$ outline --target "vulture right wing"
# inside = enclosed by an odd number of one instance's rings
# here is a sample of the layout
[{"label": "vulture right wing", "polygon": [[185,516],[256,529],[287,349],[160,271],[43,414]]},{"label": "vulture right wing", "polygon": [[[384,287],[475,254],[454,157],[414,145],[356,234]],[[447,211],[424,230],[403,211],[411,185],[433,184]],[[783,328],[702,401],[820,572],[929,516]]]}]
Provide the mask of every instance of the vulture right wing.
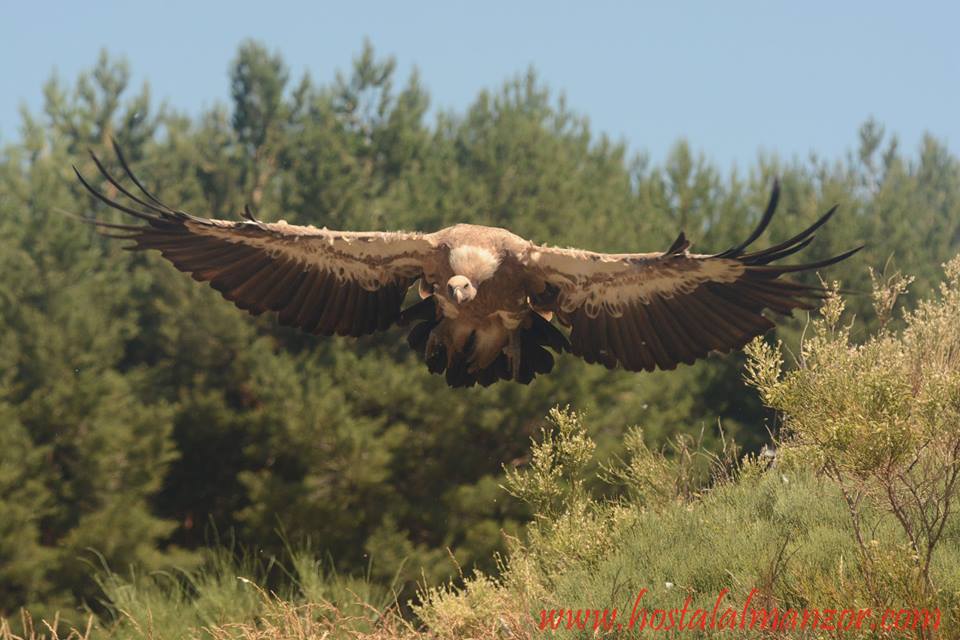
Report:
[{"label": "vulture right wing", "polygon": [[599,362],[612,369],[618,365],[632,371],[675,368],[679,362],[690,364],[714,351],[724,353],[737,349],[775,325],[763,312],[767,309],[786,316],[794,309],[812,309],[827,292],[821,287],[797,283],[780,276],[825,267],[848,258],[862,247],[807,264],[782,265],[773,263],[800,251],[812,241],[814,232],[827,222],[836,208],[830,210],[810,227],[791,238],[765,250],[747,253],[745,249],[763,233],[775,210],[779,192],[776,184],[769,204],[757,229],[741,244],[715,255],[690,254],[683,233],[666,252],[641,254],[609,254],[541,246],[532,246],[527,264],[548,284],[544,300],[533,300],[538,307],[556,313],[561,321],[571,327],[571,351],[589,362]]},{"label": "vulture right wing", "polygon": [[131,201],[129,206],[113,200],[96,189],[74,168],[81,182],[92,195],[113,208],[146,222],[141,225],[116,224],[92,219],[86,220],[101,229],[120,230],[121,234],[103,233],[108,236],[135,241],[134,250],[156,249],[178,269],[190,273],[195,280],[206,282],[239,307],[257,315],[267,310],[277,312],[281,324],[297,327],[308,333],[358,336],[389,328],[397,319],[408,287],[421,275],[424,263],[432,257],[436,248],[428,235],[409,232],[345,232],[288,224],[283,221],[269,224],[255,219],[248,211],[243,222],[202,218],[168,207],[146,190],[133,174],[115,144],[120,165],[142,194],[134,194],[112,176],[95,155],[93,159],[106,181]]}]

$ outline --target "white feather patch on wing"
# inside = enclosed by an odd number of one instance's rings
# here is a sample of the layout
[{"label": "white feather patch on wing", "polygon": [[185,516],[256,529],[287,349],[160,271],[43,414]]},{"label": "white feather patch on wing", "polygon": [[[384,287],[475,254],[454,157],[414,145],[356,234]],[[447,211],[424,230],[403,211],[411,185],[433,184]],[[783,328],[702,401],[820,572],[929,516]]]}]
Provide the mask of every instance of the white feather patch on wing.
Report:
[{"label": "white feather patch on wing", "polygon": [[480,247],[467,245],[456,247],[450,251],[449,262],[454,273],[458,275],[464,275],[476,285],[492,277],[500,266],[500,259],[488,250]]},{"label": "white feather patch on wing", "polygon": [[341,281],[348,280],[356,282],[365,290],[373,291],[398,280],[419,276],[425,259],[434,249],[434,244],[421,233],[395,232],[342,232],[308,226],[289,225],[284,221],[274,223],[204,220],[187,222],[186,226],[195,234],[218,237],[231,243],[260,248],[270,256],[291,258],[306,266],[317,267],[336,276]]}]

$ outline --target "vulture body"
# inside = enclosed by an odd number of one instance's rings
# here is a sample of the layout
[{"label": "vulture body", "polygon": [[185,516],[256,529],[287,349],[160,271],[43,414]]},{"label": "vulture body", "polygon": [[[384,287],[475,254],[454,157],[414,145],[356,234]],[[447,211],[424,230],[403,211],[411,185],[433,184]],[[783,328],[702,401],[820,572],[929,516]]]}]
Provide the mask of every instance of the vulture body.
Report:
[{"label": "vulture body", "polygon": [[[422,355],[431,373],[443,373],[450,387],[487,386],[503,379],[527,384],[553,369],[553,352],[571,352],[589,362],[635,371],[674,368],[714,353],[738,349],[775,325],[763,312],[789,315],[794,308],[811,309],[826,292],[821,288],[784,280],[783,275],[827,266],[851,256],[858,248],[819,262],[779,266],[772,263],[804,248],[835,211],[831,209],[808,229],[764,251],[747,252],[747,247],[763,233],[775,210],[780,190],[776,184],[757,229],[740,245],[714,255],[691,254],[683,233],[666,252],[607,254],[537,245],[502,228],[460,224],[434,232],[353,232],[259,221],[248,210],[241,221],[202,218],[166,206],[143,187],[115,146],[128,186],[110,174],[94,154],[94,162],[121,201],[104,195],[75,170],[79,179],[94,197],[144,224],[121,224],[87,218],[107,236],[133,240],[132,249],[156,249],[178,269],[210,285],[240,308],[256,315],[275,311],[280,323],[314,334],[359,336],[387,329],[393,325],[411,326],[407,342]],[[420,301],[403,308],[408,289],[418,281]]]}]

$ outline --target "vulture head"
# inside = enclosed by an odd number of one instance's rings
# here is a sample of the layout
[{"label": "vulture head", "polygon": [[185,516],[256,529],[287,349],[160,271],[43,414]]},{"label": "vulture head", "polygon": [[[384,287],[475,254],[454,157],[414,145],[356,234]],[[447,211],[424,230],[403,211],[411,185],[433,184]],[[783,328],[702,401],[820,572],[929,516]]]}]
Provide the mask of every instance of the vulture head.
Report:
[{"label": "vulture head", "polygon": [[468,302],[474,298],[476,294],[476,288],[468,278],[462,275],[456,275],[448,279],[447,288],[450,298],[455,301],[458,305]]}]

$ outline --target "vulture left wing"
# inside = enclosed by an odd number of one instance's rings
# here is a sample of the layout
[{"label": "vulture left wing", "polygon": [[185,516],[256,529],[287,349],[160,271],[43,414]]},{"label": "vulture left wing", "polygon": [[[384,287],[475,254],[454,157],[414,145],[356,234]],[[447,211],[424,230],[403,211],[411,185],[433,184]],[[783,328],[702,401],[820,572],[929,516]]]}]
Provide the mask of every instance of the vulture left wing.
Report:
[{"label": "vulture left wing", "polygon": [[255,316],[268,310],[278,313],[280,323],[297,327],[309,333],[359,336],[388,328],[397,318],[408,287],[421,275],[424,263],[436,249],[430,237],[419,233],[345,232],[289,224],[285,222],[267,223],[255,219],[248,211],[244,222],[202,218],[170,208],[147,191],[131,172],[118,148],[114,147],[125,172],[141,193],[135,195],[109,173],[95,155],[94,162],[112,188],[130,200],[129,206],[108,197],[92,186],[74,167],[81,182],[92,195],[112,207],[145,222],[140,225],[115,224],[91,219],[86,220],[101,229],[118,230],[123,233],[103,233],[108,236],[132,240],[134,250],[156,249],[178,269],[190,273],[195,280],[208,282],[226,298]]},{"label": "vulture left wing", "polygon": [[811,270],[839,262],[858,251],[860,247],[834,257],[814,263],[784,266],[770,264],[802,249],[812,241],[814,232],[828,220],[836,209],[831,209],[808,229],[786,241],[762,251],[744,253],[747,246],[760,236],[772,217],[780,191],[775,184],[771,200],[759,226],[744,243],[716,255],[689,254],[689,244],[682,233],[667,252],[640,254],[610,254],[537,246],[531,248],[526,263],[546,281],[546,292],[531,302],[539,309],[554,311],[562,323],[571,326],[571,350],[589,362],[599,362],[611,369],[618,365],[632,371],[675,368],[679,362],[690,364],[712,351],[725,352],[740,348],[775,325],[762,312],[766,309],[788,316],[794,308],[810,309],[827,293],[820,287],[803,285],[780,278],[787,273]]}]

